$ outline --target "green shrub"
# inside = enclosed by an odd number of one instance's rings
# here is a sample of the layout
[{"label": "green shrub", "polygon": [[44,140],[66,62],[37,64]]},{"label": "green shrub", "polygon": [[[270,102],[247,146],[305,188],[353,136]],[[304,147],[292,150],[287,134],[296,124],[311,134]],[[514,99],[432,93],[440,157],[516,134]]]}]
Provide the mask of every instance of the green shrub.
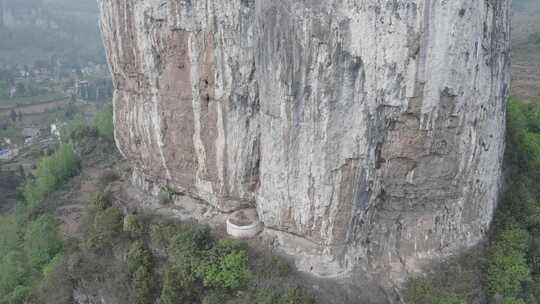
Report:
[{"label": "green shrub", "polygon": [[516,180],[512,185],[510,190],[508,190],[504,197],[505,206],[504,209],[499,211],[499,215],[496,220],[497,228],[503,231],[506,228],[518,227],[522,225],[526,228],[533,228],[540,225],[540,206],[536,200],[533,193],[531,193],[527,180],[524,178],[520,180]]},{"label": "green shrub", "polygon": [[264,256],[264,257],[257,259],[254,266],[257,276],[261,278],[268,279],[272,279],[278,277],[284,277],[288,276],[291,272],[291,267],[288,262],[288,261],[281,257],[277,256]]},{"label": "green shrub", "polygon": [[78,126],[71,131],[70,136],[69,138],[74,142],[80,142],[80,141],[89,137],[92,138],[92,137],[96,137],[98,131],[94,128],[86,125],[80,125],[82,126]]},{"label": "green shrub", "polygon": [[97,233],[102,235],[106,235],[107,237],[112,238],[116,235],[120,234],[123,229],[123,216],[122,212],[118,209],[114,207],[110,207],[105,210],[97,212],[94,219],[94,227]]},{"label": "green shrub", "polygon": [[129,273],[133,273],[141,267],[148,269],[152,269],[153,264],[153,260],[151,252],[147,249],[142,241],[135,241],[131,246],[128,252],[127,258],[127,262]]},{"label": "green shrub", "polygon": [[149,233],[152,244],[159,247],[163,249],[170,247],[171,241],[177,232],[179,227],[174,226],[176,225],[159,223],[160,224],[151,224],[149,228]]},{"label": "green shrub", "polygon": [[26,258],[21,252],[13,251],[2,257],[0,264],[0,295],[5,295],[9,294],[18,286],[26,286],[29,282],[29,276],[30,270],[27,264]]},{"label": "green shrub", "polygon": [[524,253],[528,250],[530,234],[525,229],[509,227],[509,228],[499,232],[497,236],[495,245],[498,251],[508,253],[513,252],[517,252]]},{"label": "green shrub", "polygon": [[40,271],[58,254],[63,250],[63,243],[59,234],[56,221],[52,216],[46,215],[42,215],[36,220],[28,225],[24,237],[24,250],[28,259],[29,264],[31,268]]},{"label": "green shrub", "polygon": [[177,266],[169,267],[165,272],[163,285],[160,298],[160,303],[163,304],[190,303],[194,302],[198,299],[199,293],[199,289],[197,286],[197,280],[190,269]]},{"label": "green shrub", "polygon": [[18,226],[15,218],[10,216],[0,216],[0,257],[4,256],[9,252],[16,250],[20,244],[20,240],[18,232]]},{"label": "green shrub", "polygon": [[124,231],[133,235],[139,235],[139,236],[144,234],[146,229],[145,225],[142,223],[136,215],[131,214],[127,216],[126,216],[124,220],[124,225],[123,229]]},{"label": "green shrub", "polygon": [[[437,285],[430,277],[419,277],[408,280],[404,295],[406,303],[415,304],[465,304],[465,300],[462,299],[465,295],[460,296],[446,290]],[[453,286],[454,282],[448,282],[448,285],[452,284]],[[450,279],[447,276],[446,279]]]},{"label": "green shrub", "polygon": [[524,300],[511,297],[507,297],[505,298],[504,298],[501,304],[526,304],[526,302]]},{"label": "green shrub", "polygon": [[98,210],[105,210],[110,207],[112,206],[112,204],[110,200],[109,193],[105,192],[99,192],[95,193],[92,199],[92,205]]},{"label": "green shrub", "polygon": [[540,176],[540,105],[534,101],[525,101],[515,98],[511,98],[508,105],[507,130],[507,149],[505,155],[507,174],[506,182],[508,189],[504,196],[496,215],[494,223],[495,232],[492,244],[489,249],[486,276],[486,283],[490,296],[504,299],[503,303],[525,303],[517,296],[524,296],[534,304],[537,295],[531,288],[537,280],[539,268],[536,261],[540,255],[540,241],[530,237],[540,232],[540,184],[537,182]]},{"label": "green shrub", "polygon": [[212,247],[214,242],[211,235],[209,226],[199,225],[191,225],[179,230],[171,239],[169,243],[168,252],[177,262],[196,256],[197,257],[200,255],[200,251],[208,250]]},{"label": "green shrub", "polygon": [[283,258],[277,256],[273,256],[271,259],[271,263],[270,268],[274,270],[276,275],[280,277],[284,277],[290,274],[291,270],[291,268],[288,262]]},{"label": "green shrub", "polygon": [[89,234],[85,236],[85,243],[83,244],[87,249],[96,251],[98,250],[105,249],[103,248],[111,243],[107,243],[103,236],[100,235],[95,233],[89,233]]},{"label": "green shrub", "polygon": [[521,292],[521,283],[528,279],[529,271],[526,256],[529,240],[529,236],[527,230],[516,228],[508,228],[498,233],[495,244],[489,257],[489,263],[487,272],[488,290],[492,295],[515,296]]},{"label": "green shrub", "polygon": [[17,286],[8,297],[4,302],[4,303],[13,304],[25,304],[30,298],[32,293],[32,289],[30,287],[24,286]]},{"label": "green shrub", "polygon": [[64,257],[63,253],[59,253],[44,267],[42,272],[43,272],[44,277],[46,278],[54,273],[64,262]]},{"label": "green shrub", "polygon": [[99,136],[110,141],[114,141],[114,133],[113,114],[113,110],[112,105],[106,107],[101,111],[97,113],[95,119],[94,124],[98,132]]},{"label": "green shrub", "polygon": [[517,295],[521,290],[521,285],[528,277],[529,271],[526,258],[523,253],[515,252],[495,252],[490,258],[487,277],[488,283],[488,290],[492,295],[513,296]]},{"label": "green shrub", "polygon": [[205,258],[197,266],[196,272],[199,278],[202,278],[205,287],[227,289],[233,290],[243,287],[248,281],[251,276],[248,265],[248,257],[244,245],[238,242],[230,240],[220,240],[215,247],[210,250]]},{"label": "green shrub", "polygon": [[[534,276],[536,276],[540,275],[540,237],[534,237],[531,242],[531,244],[529,250],[529,258],[531,271]],[[540,284],[538,287],[540,288]]]},{"label": "green shrub", "polygon": [[534,278],[528,281],[524,282],[523,287],[523,293],[521,296],[526,302],[527,303],[538,303],[538,299],[540,299],[540,282],[535,276],[532,277]]},{"label": "green shrub", "polygon": [[37,207],[39,203],[45,199],[49,194],[60,186],[69,178],[73,176],[77,173],[79,166],[79,161],[71,145],[63,144],[58,149],[52,156],[41,159],[34,173],[35,179],[26,183],[23,191],[23,195],[28,207],[32,208]]},{"label": "green shrub", "polygon": [[81,132],[81,130],[85,129],[86,125],[83,116],[79,114],[75,115],[72,119],[68,120],[66,124],[59,126],[59,131],[61,140],[64,141],[69,141],[67,140],[74,138],[78,138],[73,134],[77,129],[77,132]]},{"label": "green shrub", "polygon": [[203,264],[202,272],[203,274],[203,279],[205,286],[219,288],[230,289],[234,290],[244,286],[247,282],[250,276],[250,273],[247,266],[248,264],[248,259],[246,253],[241,251],[228,254],[215,261],[208,264]]},{"label": "green shrub", "polygon": [[107,265],[103,265],[103,260],[98,259],[96,255],[89,252],[83,247],[81,247],[82,250],[73,252],[68,258],[67,257],[66,266],[70,275],[74,278],[79,280],[82,279],[92,280],[94,278],[98,277],[106,271],[105,267],[110,267]]},{"label": "green shrub", "polygon": [[120,210],[111,206],[105,210],[97,211],[95,215],[91,229],[86,236],[86,247],[92,249],[102,249],[107,246],[111,246],[116,238],[122,235],[123,229],[123,216]]},{"label": "green shrub", "polygon": [[132,286],[134,293],[135,304],[153,304],[153,293],[152,289],[153,281],[151,271],[148,267],[140,266],[134,273],[132,281]]}]

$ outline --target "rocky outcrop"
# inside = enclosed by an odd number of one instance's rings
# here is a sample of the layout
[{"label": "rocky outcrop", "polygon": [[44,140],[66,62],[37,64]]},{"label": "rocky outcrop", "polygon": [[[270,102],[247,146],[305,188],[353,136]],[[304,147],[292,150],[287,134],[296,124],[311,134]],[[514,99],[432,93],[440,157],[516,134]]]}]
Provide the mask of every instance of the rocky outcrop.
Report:
[{"label": "rocky outcrop", "polygon": [[255,206],[265,227],[264,235],[275,238],[278,246],[296,257],[299,268],[323,276],[341,276],[353,270],[399,272],[418,269],[424,262],[451,254],[480,242],[488,229],[497,200],[504,143],[505,100],[508,94],[509,64],[509,1],[373,0],[310,0],[99,0],[102,30],[116,90],[114,99],[117,147],[133,165],[138,182],[165,185],[175,192],[199,199],[226,213],[247,206]]}]

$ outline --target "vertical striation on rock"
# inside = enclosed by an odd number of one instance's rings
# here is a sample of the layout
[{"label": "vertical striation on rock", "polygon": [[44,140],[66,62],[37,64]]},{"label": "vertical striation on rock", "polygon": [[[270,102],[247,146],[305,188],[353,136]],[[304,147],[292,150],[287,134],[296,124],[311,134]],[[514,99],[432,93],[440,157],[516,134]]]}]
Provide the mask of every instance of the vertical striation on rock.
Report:
[{"label": "vertical striation on rock", "polygon": [[102,1],[100,5],[102,13],[102,28],[116,88],[115,107],[115,119],[118,126],[116,136],[119,147],[123,154],[134,163],[135,168],[148,177],[174,186],[177,190],[199,197],[224,210],[233,209],[236,203],[249,203],[254,201],[258,178],[259,154],[259,127],[258,123],[259,107],[258,86],[254,76],[254,64],[252,28],[254,24],[250,9],[243,3],[192,1]]},{"label": "vertical striation on rock", "polygon": [[296,256],[299,268],[323,276],[338,276],[355,269],[396,271],[417,270],[424,262],[454,253],[477,244],[487,232],[498,197],[505,130],[505,102],[509,88],[509,1],[375,0],[99,0],[102,30],[115,85],[115,117],[117,146],[135,168],[136,180],[171,186],[175,191],[203,200],[225,213],[249,205],[256,206],[267,235],[275,237],[282,249]]}]

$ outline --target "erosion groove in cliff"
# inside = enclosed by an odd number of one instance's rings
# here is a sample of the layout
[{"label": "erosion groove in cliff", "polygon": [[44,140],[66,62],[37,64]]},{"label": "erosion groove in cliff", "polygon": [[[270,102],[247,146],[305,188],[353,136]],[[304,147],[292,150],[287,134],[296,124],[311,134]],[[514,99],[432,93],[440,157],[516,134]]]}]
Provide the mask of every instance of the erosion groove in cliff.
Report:
[{"label": "erosion groove in cliff", "polygon": [[509,50],[509,1],[371,0],[321,1],[279,0],[100,0],[101,25],[116,89],[114,98],[117,145],[133,165],[139,182],[161,185],[205,201],[226,213],[248,204],[256,206],[260,218],[281,248],[295,256],[300,269],[324,276],[343,275],[355,269],[401,273],[405,270],[417,271],[423,262],[451,254],[478,243],[487,232],[498,196],[504,137],[505,100],[508,94]]}]

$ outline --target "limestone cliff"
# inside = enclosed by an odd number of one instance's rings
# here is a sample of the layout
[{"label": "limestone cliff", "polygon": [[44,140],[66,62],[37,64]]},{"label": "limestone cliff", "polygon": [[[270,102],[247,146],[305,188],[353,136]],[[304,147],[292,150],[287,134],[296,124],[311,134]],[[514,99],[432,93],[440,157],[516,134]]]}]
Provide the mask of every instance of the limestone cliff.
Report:
[{"label": "limestone cliff", "polygon": [[169,186],[177,192],[205,202],[226,213],[244,205],[255,205],[265,228],[264,235],[274,237],[279,247],[296,257],[299,268],[323,276],[339,276],[356,269],[393,271],[416,270],[424,262],[454,253],[478,243],[487,232],[497,200],[505,133],[505,102],[508,92],[509,68],[509,1],[503,0],[146,0],[99,0],[102,30],[116,90],[114,99],[117,144],[123,155],[133,164],[137,182]]}]

